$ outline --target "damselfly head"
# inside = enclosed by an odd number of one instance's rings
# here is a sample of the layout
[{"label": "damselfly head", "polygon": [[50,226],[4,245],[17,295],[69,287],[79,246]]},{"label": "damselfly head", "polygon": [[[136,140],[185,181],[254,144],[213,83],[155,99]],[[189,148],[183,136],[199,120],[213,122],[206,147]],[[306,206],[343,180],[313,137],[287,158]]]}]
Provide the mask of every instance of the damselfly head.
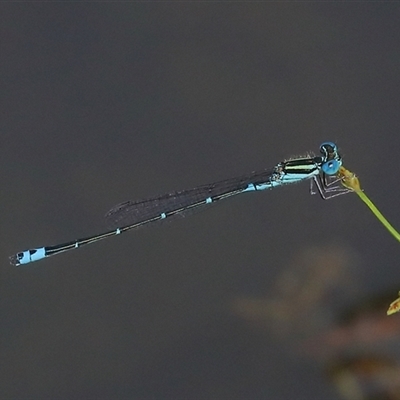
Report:
[{"label": "damselfly head", "polygon": [[328,175],[335,175],[339,170],[342,164],[342,159],[339,153],[336,145],[332,142],[323,142],[320,147],[320,151],[323,156],[324,161],[321,166],[323,172]]}]

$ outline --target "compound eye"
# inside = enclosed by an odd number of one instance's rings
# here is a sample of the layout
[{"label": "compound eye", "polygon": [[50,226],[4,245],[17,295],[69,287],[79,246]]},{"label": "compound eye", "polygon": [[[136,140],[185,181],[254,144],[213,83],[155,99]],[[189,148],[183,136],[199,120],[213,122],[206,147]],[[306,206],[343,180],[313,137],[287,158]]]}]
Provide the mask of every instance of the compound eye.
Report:
[{"label": "compound eye", "polygon": [[328,157],[329,154],[337,153],[337,145],[332,142],[325,142],[320,145],[320,152],[327,157]]},{"label": "compound eye", "polygon": [[323,163],[321,167],[322,171],[327,175],[335,175],[338,171],[342,163],[336,160],[330,160],[330,161]]}]

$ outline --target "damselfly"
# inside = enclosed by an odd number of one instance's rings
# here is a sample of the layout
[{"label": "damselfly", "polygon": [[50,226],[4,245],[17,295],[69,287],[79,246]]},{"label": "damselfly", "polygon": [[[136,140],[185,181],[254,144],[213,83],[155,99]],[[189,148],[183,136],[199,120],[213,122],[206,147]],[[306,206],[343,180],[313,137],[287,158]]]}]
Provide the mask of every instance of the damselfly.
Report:
[{"label": "damselfly", "polygon": [[168,193],[164,195],[143,200],[123,202],[114,207],[106,214],[106,218],[115,228],[106,232],[56,245],[30,249],[16,254],[10,257],[11,264],[17,266],[35,261],[89,244],[93,243],[111,236],[118,235],[129,230],[160,221],[183,217],[203,207],[238,194],[269,189],[310,179],[315,182],[320,193],[323,198],[330,198],[332,190],[327,183],[327,177],[335,177],[342,163],[341,157],[335,144],[331,142],[323,142],[320,147],[321,156],[310,156],[290,159],[280,163],[271,169],[251,173],[247,175],[197,187],[192,189]]}]

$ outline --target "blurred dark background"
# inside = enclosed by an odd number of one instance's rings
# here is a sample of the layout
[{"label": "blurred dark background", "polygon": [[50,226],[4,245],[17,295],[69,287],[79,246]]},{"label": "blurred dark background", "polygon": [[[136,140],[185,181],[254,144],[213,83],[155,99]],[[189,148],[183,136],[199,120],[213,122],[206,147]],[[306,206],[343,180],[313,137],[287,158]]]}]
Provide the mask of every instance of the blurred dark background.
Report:
[{"label": "blurred dark background", "polygon": [[[0,7],[0,48],[1,172],[2,190],[0,399],[323,399],[358,398],[332,378],[332,363],[383,358],[396,367],[399,357],[400,316],[386,317],[387,302],[364,314],[375,322],[360,330],[374,338],[365,344],[350,327],[341,328],[340,315],[351,307],[383,293],[394,300],[400,287],[399,246],[354,194],[323,202],[318,196],[310,196],[308,183],[234,198],[184,220],[127,234],[20,268],[9,266],[7,256],[28,248],[54,244],[104,231],[103,215],[113,204],[191,187],[273,166],[285,158],[318,151],[321,141],[337,141],[344,158],[344,165],[357,173],[366,192],[395,226],[400,227],[397,206],[400,196],[396,182],[399,175],[400,31],[398,3],[160,3],[1,3]],[[374,335],[390,320],[392,325],[384,337]],[[364,396],[364,389],[352,372],[354,383]]]}]

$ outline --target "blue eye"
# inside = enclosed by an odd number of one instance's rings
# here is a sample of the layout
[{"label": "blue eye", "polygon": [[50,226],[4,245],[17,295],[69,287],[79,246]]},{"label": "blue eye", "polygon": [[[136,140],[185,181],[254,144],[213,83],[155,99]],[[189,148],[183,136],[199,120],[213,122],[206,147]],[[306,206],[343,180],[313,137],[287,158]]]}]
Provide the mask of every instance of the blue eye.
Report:
[{"label": "blue eye", "polygon": [[334,160],[330,160],[330,161],[323,163],[321,167],[322,171],[327,175],[335,175],[338,171],[342,163],[341,162],[341,161]]},{"label": "blue eye", "polygon": [[320,145],[321,150],[322,148],[328,146],[332,147],[333,151],[337,151],[337,145],[335,143],[331,142],[325,142]]},{"label": "blue eye", "polygon": [[327,157],[328,157],[329,154],[336,154],[338,151],[337,145],[332,142],[325,142],[320,145],[320,152]]}]

